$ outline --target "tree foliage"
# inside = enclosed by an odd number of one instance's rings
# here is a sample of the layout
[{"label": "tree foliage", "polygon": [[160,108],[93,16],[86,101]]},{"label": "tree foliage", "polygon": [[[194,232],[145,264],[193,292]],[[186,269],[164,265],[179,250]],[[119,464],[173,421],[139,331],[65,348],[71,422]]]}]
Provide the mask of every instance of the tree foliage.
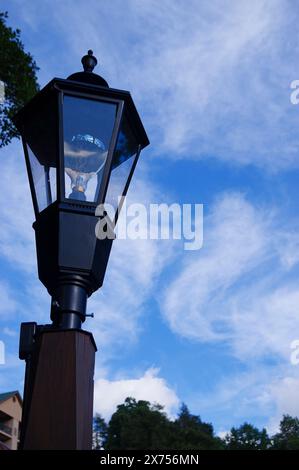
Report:
[{"label": "tree foliage", "polygon": [[199,416],[192,415],[189,411],[186,405],[182,404],[180,412],[176,420],[170,420],[165,413],[162,406],[157,404],[153,405],[146,401],[137,401],[133,398],[128,397],[123,404],[118,406],[107,427],[106,438],[102,443],[104,449],[110,450],[123,449],[129,450],[146,449],[176,450],[179,449],[218,449],[223,448],[223,443],[220,438],[215,437],[212,425],[201,420]]},{"label": "tree foliage", "polygon": [[212,424],[203,422],[199,416],[193,415],[190,412],[185,403],[182,403],[178,417],[173,423],[174,433],[174,439],[173,443],[175,449],[181,449],[190,450],[188,449],[201,450],[206,449],[211,450],[224,448],[221,439],[215,437]]},{"label": "tree foliage", "polygon": [[146,401],[137,401],[132,398],[127,398],[123,404],[117,407],[117,411],[113,414],[109,423],[107,439],[105,449],[163,449],[168,447],[170,441],[169,436],[171,432],[171,427],[168,419],[160,405],[152,405]]},{"label": "tree foliage", "polygon": [[104,419],[98,414],[94,417],[93,422],[93,449],[98,450],[99,450],[103,449],[107,439],[107,431],[108,433],[107,425]]},{"label": "tree foliage", "polygon": [[14,30],[5,23],[8,17],[7,12],[0,12],[0,79],[5,85],[5,98],[4,102],[0,103],[0,147],[7,145],[14,137],[18,137],[18,133],[11,120],[14,114],[30,99],[35,95],[39,88],[38,86],[36,73],[38,68],[31,54],[24,51],[24,47],[20,39],[20,29]]},{"label": "tree foliage", "polygon": [[118,405],[117,410],[112,416],[108,424],[98,414],[94,419],[93,447],[97,449],[114,450],[149,450],[153,449],[160,450],[268,450],[276,449],[287,450],[299,450],[299,420],[288,415],[283,416],[280,425],[280,431],[271,438],[265,429],[260,430],[247,422],[238,427],[233,427],[223,440],[215,435],[212,424],[202,421],[200,416],[191,414],[187,406],[183,403],[176,419],[169,419],[164,411],[162,406],[141,400],[137,401],[133,398],[127,397],[123,404]]},{"label": "tree foliage", "polygon": [[269,449],[271,445],[271,441],[267,433],[266,429],[262,429],[261,431],[257,428],[250,424],[246,422],[238,428],[232,428],[229,434],[225,438],[227,450],[265,450]]},{"label": "tree foliage", "polygon": [[296,417],[294,418],[289,415],[284,415],[280,423],[280,432],[273,436],[273,448],[279,450],[299,450],[299,419]]}]

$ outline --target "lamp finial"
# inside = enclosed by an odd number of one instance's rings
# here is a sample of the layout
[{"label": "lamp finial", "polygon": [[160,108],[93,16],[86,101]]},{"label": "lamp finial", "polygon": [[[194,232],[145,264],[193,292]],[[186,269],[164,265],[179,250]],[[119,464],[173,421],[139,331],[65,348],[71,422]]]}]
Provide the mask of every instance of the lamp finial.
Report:
[{"label": "lamp finial", "polygon": [[84,71],[74,73],[67,77],[67,79],[93,85],[109,87],[105,79],[99,75],[93,72],[93,70],[98,63],[97,59],[93,54],[93,50],[89,49],[87,52],[87,54],[82,57],[81,62],[83,66]]},{"label": "lamp finial", "polygon": [[84,72],[93,72],[94,67],[96,66],[98,62],[96,58],[93,54],[93,50],[89,49],[87,55],[85,55],[82,57],[81,62],[83,66]]}]

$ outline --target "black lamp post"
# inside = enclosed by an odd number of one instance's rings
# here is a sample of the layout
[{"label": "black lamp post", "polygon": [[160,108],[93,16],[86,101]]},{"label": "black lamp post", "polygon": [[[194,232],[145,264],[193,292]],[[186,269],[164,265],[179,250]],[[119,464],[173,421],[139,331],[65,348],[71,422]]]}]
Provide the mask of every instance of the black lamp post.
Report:
[{"label": "black lamp post", "polygon": [[[107,202],[115,207],[117,220],[119,198],[125,197],[141,150],[150,143],[129,92],[110,88],[103,78],[93,73],[97,61],[90,49],[82,59],[84,71],[73,74],[66,79],[53,78],[15,117],[14,122],[22,137],[30,186],[36,219],[33,225],[35,231],[39,278],[46,287],[52,298],[51,315],[52,324],[39,328],[35,323],[23,324],[21,330],[20,357],[27,362],[26,372],[24,420],[22,444],[26,449],[26,439],[32,443],[27,448],[45,447],[45,441],[38,445],[38,439],[33,442],[26,435],[35,400],[43,400],[37,393],[44,337],[49,333],[80,335],[81,324],[85,321],[87,298],[102,285],[112,243],[112,236],[100,240],[96,237],[95,228],[98,221],[95,212],[98,205]],[[57,380],[64,380],[62,371]],[[43,415],[43,426],[48,426]],[[49,437],[53,449],[53,436]],[[108,225],[107,230],[113,230],[113,226]],[[71,448],[72,444],[66,444],[65,448]],[[31,424],[31,436],[34,431]],[[60,396],[66,402],[67,398]]]}]

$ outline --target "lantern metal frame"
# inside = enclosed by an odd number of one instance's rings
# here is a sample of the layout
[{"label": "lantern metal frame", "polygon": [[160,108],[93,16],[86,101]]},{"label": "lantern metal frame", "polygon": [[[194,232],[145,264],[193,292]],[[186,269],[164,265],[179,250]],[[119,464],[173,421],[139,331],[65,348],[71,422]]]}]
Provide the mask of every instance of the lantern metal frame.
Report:
[{"label": "lantern metal frame", "polygon": [[[40,96],[55,90],[57,93],[56,99],[57,113],[57,127],[56,129],[57,139],[56,143],[57,147],[56,188],[57,196],[55,200],[62,204],[79,206],[83,209],[94,211],[98,204],[104,204],[110,179],[114,154],[122,122],[125,117],[131,125],[131,129],[136,138],[139,143],[134,162],[127,177],[121,197],[124,198],[128,190],[141,150],[149,144],[148,139],[130,93],[126,91],[64,79],[54,78],[46,87],[33,98],[23,111],[19,112],[15,119],[16,125],[22,134],[23,126],[21,122],[26,120],[30,112],[30,108],[36,106]],[[115,104],[117,108],[116,116],[102,178],[100,185],[99,195],[97,201],[93,202],[89,201],[78,201],[71,199],[65,197],[64,166],[63,129],[63,102],[64,96],[67,96]],[[23,145],[34,210],[37,219],[40,212],[38,205],[26,140],[23,136]],[[120,210],[119,206],[116,211],[115,224]]]},{"label": "lantern metal frame", "polygon": [[[122,204],[127,192],[142,149],[150,143],[130,93],[127,91],[109,88],[105,80],[84,66],[84,72],[75,73],[66,79],[54,78],[14,117],[14,122],[22,137],[29,182],[36,219],[33,225],[35,230],[39,277],[52,297],[51,317],[56,327],[67,328],[80,328],[86,316],[86,298],[102,286],[113,240],[115,236],[113,232]],[[107,155],[98,189],[95,193],[98,198],[94,201],[78,200],[66,197],[65,189],[64,112],[64,96],[112,104],[116,106],[113,126]],[[122,125],[125,120],[134,139],[134,153],[127,158],[134,158],[125,180],[113,221],[106,216],[110,236],[103,240],[98,239],[95,234],[95,226],[98,220],[96,209],[99,204],[104,204],[111,178],[113,162]],[[29,153],[28,146],[43,167],[46,175],[45,166],[56,167],[56,198],[49,201],[50,181],[45,180],[45,186],[47,205],[41,209],[37,195]],[[96,63],[96,59],[89,53],[82,60],[83,66],[86,58],[89,63]],[[41,161],[36,154],[41,151]],[[29,142],[34,145],[35,149],[31,149]],[[45,157],[46,164],[41,163]]]}]

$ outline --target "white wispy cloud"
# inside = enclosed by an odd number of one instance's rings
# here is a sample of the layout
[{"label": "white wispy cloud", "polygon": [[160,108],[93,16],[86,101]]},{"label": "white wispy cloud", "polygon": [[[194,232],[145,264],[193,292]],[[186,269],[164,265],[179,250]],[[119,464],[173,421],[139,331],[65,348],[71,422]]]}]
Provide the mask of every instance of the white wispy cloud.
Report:
[{"label": "white wispy cloud", "polygon": [[185,261],[181,270],[166,291],[162,304],[162,311],[171,328],[178,334],[201,341],[227,341],[238,358],[260,357],[268,353],[288,357],[290,343],[294,338],[294,331],[299,323],[297,308],[299,295],[299,290],[294,280],[286,278],[290,268],[281,257],[282,251],[279,240],[286,240],[287,227],[283,230],[278,216],[264,208],[256,207],[247,201],[243,195],[238,193],[226,194],[216,202],[204,224],[204,248],[191,258]]},{"label": "white wispy cloud", "polygon": [[273,404],[273,400],[269,391],[269,385],[273,380],[272,370],[259,368],[254,370],[250,370],[234,375],[230,375],[218,381],[214,388],[208,394],[200,391],[190,398],[190,406],[201,410],[201,413],[206,414],[213,412],[219,417],[231,415],[231,422],[242,423],[247,416],[252,416],[252,414],[264,416],[270,416],[274,409]]},{"label": "white wispy cloud", "polygon": [[297,134],[298,108],[290,103],[290,82],[298,77],[299,42],[297,32],[298,13],[292,2],[287,0],[254,0],[249,3],[244,0],[188,1],[188,9],[184,0],[152,0],[102,1],[90,0],[86,9],[86,2],[77,1],[75,7],[71,1],[58,2],[45,0],[37,11],[34,1],[27,5],[24,20],[33,33],[41,28],[46,16],[49,34],[58,28],[63,38],[63,46],[57,51],[57,45],[53,44],[58,61],[49,60],[49,43],[45,41],[31,46],[43,70],[42,76],[48,79],[57,74],[65,75],[79,67],[78,55],[93,47],[103,66],[101,71],[113,87],[130,89],[137,102],[152,141],[152,152],[158,155],[163,151],[168,158],[200,159],[213,157],[231,164],[252,164],[274,171],[283,168],[298,167],[298,143]]},{"label": "white wispy cloud", "polygon": [[4,335],[11,337],[16,337],[18,336],[18,332],[17,330],[6,327],[4,327],[3,331]]},{"label": "white wispy cloud", "polygon": [[0,281],[0,318],[3,320],[11,317],[11,315],[15,313],[17,309],[18,304],[17,303],[14,299],[14,295],[13,291],[7,282],[3,281]]},{"label": "white wispy cloud", "polygon": [[34,218],[30,193],[22,147],[20,141],[14,141],[11,145],[1,150],[1,181],[3,196],[0,200],[0,211],[1,215],[0,234],[0,254],[20,268],[28,272],[34,272],[36,266],[34,240],[34,233],[32,227],[32,223]]},{"label": "white wispy cloud", "polygon": [[[296,398],[297,394],[299,377],[297,367],[285,363],[280,365],[265,367],[258,365],[251,367],[245,372],[230,376],[218,381],[214,388],[207,394],[200,391],[196,394],[190,397],[190,406],[196,409],[200,409],[202,414],[207,415],[213,413],[216,417],[215,423],[224,422],[225,426],[227,422],[227,415],[229,415],[231,421],[237,426],[248,420],[249,415],[253,421],[259,420],[260,423],[258,427],[265,426],[270,435],[278,432],[280,421],[284,413],[293,416],[299,416],[299,410],[298,401]],[[219,430],[221,434],[225,433],[220,426]]]},{"label": "white wispy cloud", "polygon": [[[170,327],[176,334],[203,343],[226,344],[228,351],[246,366],[248,372],[231,376],[223,383],[219,382],[210,396],[198,398],[197,406],[201,409],[225,410],[234,413],[235,418],[244,419],[251,413],[272,416],[268,423],[269,430],[277,429],[282,413],[299,413],[293,399],[296,392],[298,377],[297,367],[291,365],[291,343],[298,339],[299,323],[298,311],[299,289],[296,280],[296,255],[292,256],[294,226],[283,219],[278,209],[276,213],[266,208],[253,205],[240,193],[227,193],[217,199],[204,223],[204,248],[190,259],[184,261],[180,270],[166,291],[161,303],[161,310]],[[233,404],[238,401],[238,408],[233,412]],[[289,240],[292,246],[286,245]]]}]

